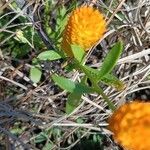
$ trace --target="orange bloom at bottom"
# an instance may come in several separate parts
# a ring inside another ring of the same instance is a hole
[[[128,150],[150,150],[150,103],[146,102],[141,102],[135,101],[137,102],[133,102],[125,104],[115,111],[113,115],[109,118],[108,123],[109,121],[109,130],[113,132],[113,138],[121,145]]]

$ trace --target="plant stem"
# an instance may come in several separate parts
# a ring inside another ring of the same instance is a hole
[[[98,85],[93,78],[90,73],[86,70],[84,66],[77,62],[75,64],[77,68],[81,69],[91,81],[94,89],[95,91],[96,92],[102,96],[105,101],[106,101],[109,107],[113,112],[116,108],[114,105],[103,91],[101,88],[101,87],[98,86]]]
[[[109,107],[113,112],[116,108],[114,105],[103,91],[101,87],[100,87],[93,81],[92,81],[94,89],[98,94],[100,94],[107,103]]]

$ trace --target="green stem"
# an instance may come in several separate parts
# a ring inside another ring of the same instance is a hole
[[[116,108],[114,105],[103,91],[101,88],[102,87],[99,87],[97,83],[96,83],[94,79],[93,81],[93,78],[90,73],[86,70],[84,66],[77,62],[75,64],[77,68],[81,69],[91,81],[94,89],[98,94],[100,94],[107,103],[109,107],[113,112]]]
[[[101,87],[100,87],[93,81],[92,81],[94,89],[98,94],[100,94],[107,103],[109,107],[113,112],[116,108],[114,105],[103,91]]]

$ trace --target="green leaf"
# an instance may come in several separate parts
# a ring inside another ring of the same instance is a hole
[[[69,94],[66,105],[66,113],[69,114],[76,108],[77,108],[77,106],[81,103],[80,99],[81,100],[82,93],[80,93],[76,91],[74,91],[74,92]]]
[[[119,90],[119,91],[124,89],[125,88],[125,84],[116,77],[115,76],[111,74],[108,74],[104,76],[101,80],[102,82],[108,85],[113,86],[118,90]]]
[[[78,45],[73,45],[75,44],[71,45],[71,49],[73,53],[74,57],[78,62],[82,62],[82,61],[84,57],[85,52],[83,48],[82,48]]]
[[[53,144],[49,142],[47,143],[46,143],[42,149],[43,150],[51,150],[51,149],[53,146]]]
[[[88,87],[85,85],[81,83],[76,83],[64,77],[59,76],[55,74],[53,76],[52,74],[52,79],[53,79],[55,83],[63,89],[68,91],[69,92],[73,93],[75,91],[78,93],[89,93],[93,92],[93,89],[89,87]]]
[[[55,83],[63,89],[68,91],[69,92],[73,92],[73,91],[75,88],[75,83],[72,81],[66,78],[59,76],[55,74],[51,76],[53,77],[52,78]]]
[[[51,50],[47,50],[49,51],[45,51],[39,54],[37,58],[40,60],[51,60],[49,61],[60,59],[61,57],[61,56],[57,51]]]
[[[106,75],[106,74],[110,73],[116,64],[122,52],[123,48],[123,43],[120,41],[115,44],[107,55],[106,58],[105,58],[103,63],[100,69],[99,74],[99,79],[100,79]]]
[[[70,80],[66,78],[59,76],[55,74],[53,76],[52,74],[52,79],[53,79],[55,83],[63,89],[68,91],[69,93],[70,91],[66,105],[66,113],[68,114],[72,112],[80,103],[81,98],[82,94],[87,93],[91,93],[93,92],[93,88],[91,88],[82,83],[77,83]]]
[[[85,73],[87,73],[88,76],[95,80],[98,80],[99,76],[99,71],[88,66],[84,65],[83,67],[85,67],[83,69]]]
[[[41,132],[35,139],[35,143],[40,143],[47,140],[48,138],[48,136],[43,132]]]
[[[78,118],[77,118],[76,122],[80,124],[83,123],[84,123],[84,119],[80,117]]]
[[[65,17],[67,10],[65,9],[67,8],[63,6],[59,8],[58,11],[58,18],[64,18],[64,15]]]
[[[99,71],[88,66],[84,65],[83,65],[80,63],[76,61],[75,60],[75,65],[74,63],[75,68],[79,69],[80,70],[85,73],[87,77],[93,80],[98,80],[99,72]]]
[[[55,35],[55,39],[57,39],[59,41],[61,37],[61,35],[64,29],[68,19],[66,7],[62,6],[63,7],[58,7],[57,11],[58,9],[56,20]]]
[[[39,67],[32,67],[30,70],[30,78],[34,83],[38,83],[40,81],[42,73]]]
[[[19,30],[17,30],[15,39],[23,43],[28,43],[28,41],[24,36],[24,35],[23,31]]]

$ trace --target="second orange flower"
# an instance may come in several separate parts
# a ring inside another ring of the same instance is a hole
[[[109,129],[114,133],[113,136],[114,139],[125,148],[126,148],[129,150],[149,150],[150,148],[150,103],[146,102],[134,101],[134,102],[123,104],[120,108],[115,111],[113,115],[109,118]]]

